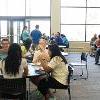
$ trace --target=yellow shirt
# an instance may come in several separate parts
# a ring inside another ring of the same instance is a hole
[[[68,85],[67,81],[68,75],[68,65],[67,65],[63,62],[61,57],[57,56],[56,56],[52,58],[48,65],[50,67],[54,70],[51,72],[51,76],[57,80],[59,82],[64,85]]]
[[[21,46],[22,53],[22,57],[26,57],[25,56],[27,52],[27,51],[25,47],[26,46]]]

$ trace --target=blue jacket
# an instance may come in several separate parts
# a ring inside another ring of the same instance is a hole
[[[55,39],[55,42],[59,45],[63,45],[63,41],[61,37],[59,36],[58,35]]]
[[[34,30],[31,32],[32,42],[36,44],[38,44],[40,39],[42,35],[42,33],[38,30],[34,29],[36,30]]]

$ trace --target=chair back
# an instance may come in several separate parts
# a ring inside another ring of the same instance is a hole
[[[10,79],[8,79],[0,78],[0,93],[9,94],[22,94],[26,92],[26,79],[24,78]]]
[[[70,79],[72,75],[73,71],[71,67],[72,66],[68,66],[68,70],[69,72],[67,82],[68,80],[68,85],[70,85]]]
[[[81,62],[84,61],[88,62],[87,61],[87,54],[82,52],[81,57]]]

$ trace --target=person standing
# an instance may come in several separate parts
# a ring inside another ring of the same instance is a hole
[[[22,31],[21,38],[21,39],[24,44],[27,40],[28,39],[32,40],[31,39],[28,29],[27,31],[27,26],[24,26]]]
[[[35,49],[39,43],[40,37],[41,39],[42,34],[39,29],[39,25],[36,25],[35,28],[36,29],[32,31],[31,34],[33,45],[33,50],[35,50]]]

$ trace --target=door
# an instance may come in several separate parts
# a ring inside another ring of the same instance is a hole
[[[20,35],[22,31],[24,25],[24,21],[8,20],[10,21],[6,20],[1,20],[0,23],[0,40],[4,37],[8,37],[10,42],[13,43],[20,43],[21,42],[20,39]]]

